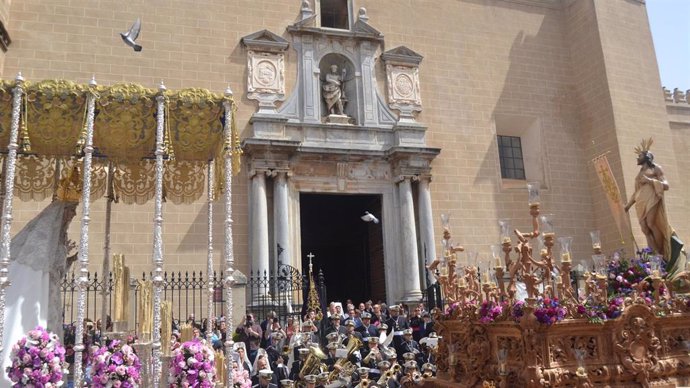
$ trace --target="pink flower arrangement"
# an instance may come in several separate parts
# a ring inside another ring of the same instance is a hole
[[[58,336],[38,326],[21,339],[12,347],[10,357],[12,364],[6,368],[6,372],[14,387],[40,387],[44,388],[59,387],[63,385],[63,373],[65,373],[65,348],[60,344]]]
[[[491,301],[483,301],[479,310],[479,321],[484,324],[491,323],[502,315],[503,311],[503,307],[501,304],[497,304]]]
[[[248,372],[242,368],[237,369],[233,369],[232,374],[232,380],[234,388],[252,388],[252,383]]]
[[[129,388],[134,388],[138,387],[141,381],[140,374],[141,366],[140,361],[133,348],[129,345],[118,340],[110,340],[106,345],[96,348],[91,356],[92,370],[92,386],[96,388],[114,387]]]
[[[178,348],[174,350],[170,366],[170,376],[169,378],[170,388],[184,387],[193,388],[212,388],[214,385],[214,374],[215,370],[214,361],[214,353],[212,349],[196,338],[195,340],[185,342]]]

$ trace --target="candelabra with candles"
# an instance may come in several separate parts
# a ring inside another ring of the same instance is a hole
[[[476,301],[486,301],[497,302],[502,301],[515,302],[517,298],[517,281],[523,281],[527,293],[526,304],[531,307],[539,296],[558,297],[567,308],[578,304],[571,282],[572,256],[572,237],[561,237],[557,239],[553,224],[553,215],[549,214],[540,215],[539,183],[529,183],[528,187],[529,195],[529,211],[532,218],[532,231],[528,232],[512,229],[509,220],[499,220],[501,245],[492,245],[491,250],[491,259],[479,265],[476,252],[468,252],[466,265],[460,265],[458,255],[465,248],[452,244],[448,216],[442,215],[443,229],[443,259],[432,263],[430,269],[438,268],[438,280],[442,288],[445,301],[450,304],[458,302],[462,305],[470,305]],[[558,239],[561,251],[556,255],[553,247]],[[517,238],[517,244],[513,245],[512,234]],[[533,250],[532,245],[537,245],[541,249]]]
[[[603,252],[599,231],[591,231],[593,271],[576,270],[585,276],[571,279],[573,237],[556,235],[553,214],[541,214],[538,182],[528,185],[531,230],[525,232],[512,228],[508,220],[499,220],[500,244],[492,245],[490,260],[479,260],[477,254],[452,243],[448,216],[443,215],[443,257],[432,262],[428,268],[436,275],[446,306],[438,315],[434,328],[443,338],[438,357],[438,380],[475,387],[483,381],[499,386],[558,387],[629,386],[633,381],[648,387],[652,381],[686,381],[690,376],[690,357],[680,349],[682,340],[690,341],[690,297],[669,293],[671,281],[664,278],[662,257],[640,256],[629,261],[615,254],[609,264]]]

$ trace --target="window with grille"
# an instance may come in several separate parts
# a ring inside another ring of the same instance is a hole
[[[341,29],[350,29],[349,21],[348,0],[321,0],[320,4],[321,26],[325,27]]]
[[[502,178],[508,179],[526,180],[525,172],[522,149],[521,138],[516,136],[508,136],[498,135],[497,137],[499,152],[501,171]]]

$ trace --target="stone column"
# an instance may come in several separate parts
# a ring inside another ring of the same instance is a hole
[[[430,175],[425,177],[421,177],[418,188],[419,226],[420,224],[420,238],[423,246],[422,253],[426,252],[425,261],[427,265],[436,258],[434,234],[434,228],[432,210],[431,199],[429,186],[431,179]]]
[[[413,199],[411,187],[411,178],[408,176],[402,178],[398,185],[399,190],[401,219],[401,224],[402,264],[403,268],[402,283],[403,295],[402,300],[407,302],[418,301],[423,297],[420,288],[420,279],[418,255]]]
[[[257,270],[262,278],[265,273],[268,277],[269,265],[269,244],[267,205],[266,188],[266,179],[264,171],[256,171],[252,178],[252,198],[251,202],[252,206],[252,265],[251,272],[252,276],[256,276]],[[261,288],[261,294],[267,289]]]
[[[274,182],[274,224],[275,256],[277,259],[277,265],[285,264],[292,265],[290,256],[289,231],[288,187],[287,182],[287,172],[278,172]]]

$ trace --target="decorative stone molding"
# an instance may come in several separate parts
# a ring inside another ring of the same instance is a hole
[[[383,53],[381,57],[386,64],[388,99],[390,108],[400,111],[399,121],[404,122],[415,122],[414,113],[422,111],[422,105],[418,69],[423,57],[405,46],[401,46]]]
[[[672,92],[667,87],[662,87],[663,96],[666,103],[686,104],[690,104],[690,89],[684,91],[678,88],[674,88]]]
[[[387,159],[391,162],[392,172],[396,183],[409,178],[415,181],[422,179],[428,179],[431,175],[431,161],[440,153],[440,149],[436,148],[393,147],[389,152]]]
[[[288,42],[281,37],[267,30],[263,30],[244,37],[240,40],[247,49],[248,67],[247,90],[248,98],[259,101],[259,113],[268,114],[274,114],[276,110],[276,101],[281,101],[285,99],[285,76],[284,53],[288,46]]]

